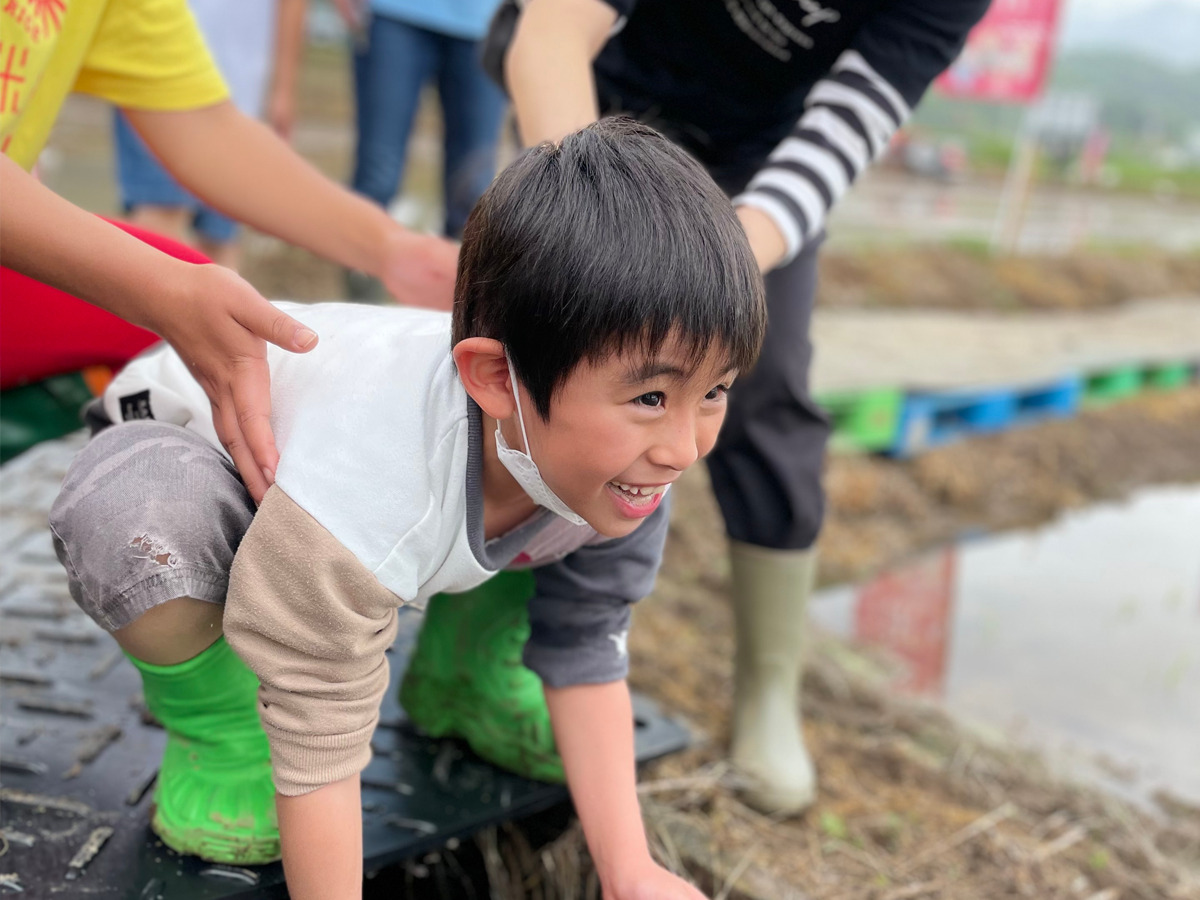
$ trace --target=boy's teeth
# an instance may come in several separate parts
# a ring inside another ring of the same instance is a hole
[[[663,486],[651,486],[641,487],[618,482],[611,482],[616,486],[625,492],[635,495],[647,496],[661,492]]]

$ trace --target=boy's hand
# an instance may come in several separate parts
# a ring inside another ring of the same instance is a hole
[[[459,248],[457,244],[442,238],[412,232],[397,225],[387,236],[383,264],[377,275],[391,295],[400,303],[411,306],[448,311],[452,307]]]
[[[230,454],[254,500],[259,503],[273,480],[279,457],[270,426],[271,399],[266,341],[293,352],[306,352],[317,345],[316,333],[269,303],[233,271],[216,265],[195,266],[188,264],[182,268],[183,293],[176,301],[156,310],[150,326],[176,349],[212,402],[215,431]]]
[[[654,862],[648,850],[636,789],[632,705],[625,681],[544,688],[556,743],[563,761],[569,788],[600,879],[605,900],[704,900],[704,895]]]
[[[693,886],[655,863],[648,858],[642,867],[628,869],[621,874],[621,881],[604,888],[604,900],[706,900],[705,895]]]

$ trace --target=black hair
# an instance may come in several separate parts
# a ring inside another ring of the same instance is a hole
[[[679,338],[689,367],[699,366],[713,347],[723,351],[730,367],[745,373],[756,359],[765,330],[766,314],[762,278],[732,204],[701,166],[653,129],[628,118],[609,118],[527,151],[497,177],[473,210],[465,226],[455,291],[453,341],[477,336],[496,339],[506,346],[515,370],[543,419],[548,418],[551,398],[579,363],[632,349],[654,355],[669,338]]]

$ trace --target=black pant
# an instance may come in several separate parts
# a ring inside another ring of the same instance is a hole
[[[808,376],[813,350],[809,335],[816,285],[818,239],[808,244],[795,259],[765,276],[769,326],[759,359],[753,371],[740,375],[731,391],[728,413],[716,446],[707,459],[714,492],[731,539],[774,549],[805,549],[816,543],[824,512],[824,493],[820,482],[829,430],[828,420],[809,394]]]

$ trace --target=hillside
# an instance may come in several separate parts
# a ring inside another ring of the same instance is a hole
[[[1196,87],[1200,82],[1200,65],[1190,69],[1181,69],[1126,51],[1100,50],[1081,50],[1064,52],[1057,60],[1049,85],[1049,91],[1093,94],[1100,100],[1102,120],[1120,144],[1152,135],[1174,141],[1183,140],[1191,131],[1200,127],[1200,105]],[[937,133],[955,133],[969,135],[1012,134],[1020,119],[1021,111],[1016,107],[951,100],[931,91],[913,118],[914,126]]]

